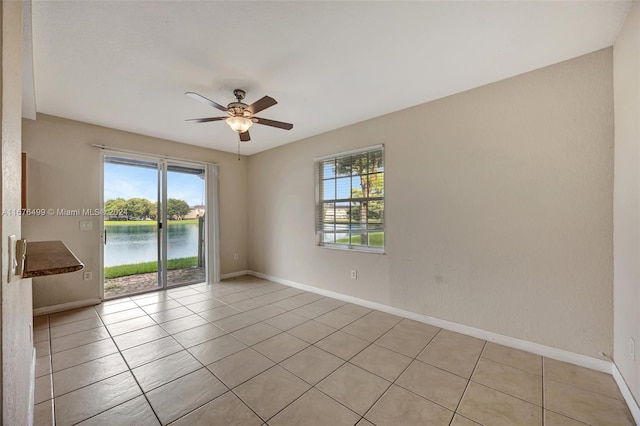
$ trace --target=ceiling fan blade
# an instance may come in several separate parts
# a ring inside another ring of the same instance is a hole
[[[268,126],[275,127],[287,130],[289,130],[293,128],[293,124],[277,121],[262,118],[256,117],[251,118],[258,124],[260,124]]]
[[[246,131],[239,134],[241,142],[247,142],[251,140],[250,138],[249,131]]]
[[[257,113],[265,109],[277,104],[277,101],[273,98],[268,96],[264,96],[264,97],[255,102],[247,107],[246,110],[253,114]]]
[[[227,112],[228,110],[227,108],[205,97],[194,92],[187,92],[184,94],[194,99],[207,104],[222,111]]]
[[[230,117],[213,117],[209,118],[188,119],[184,121],[198,123],[208,122],[225,120]]]

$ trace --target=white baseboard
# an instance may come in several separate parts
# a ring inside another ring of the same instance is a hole
[[[241,270],[243,271],[238,271],[230,273],[225,274],[221,274],[220,279],[221,277],[221,280],[232,278],[245,275],[252,275],[251,271],[247,270]]]
[[[34,416],[34,412],[35,406],[34,408],[35,394],[35,383],[36,353],[35,346],[32,350],[32,360],[30,370],[29,400],[29,405],[28,418],[29,426],[33,426]]]
[[[33,316],[45,315],[68,310],[79,308],[83,307],[96,305],[102,303],[102,300],[99,298],[91,298],[78,301],[70,302],[51,306],[45,307],[37,308],[33,310]]]
[[[612,374],[627,404],[636,424],[640,425],[640,407],[638,403],[635,399],[632,393],[622,375],[614,362],[612,362]]]
[[[437,318],[378,303],[328,290],[318,288],[254,271],[247,271],[251,275],[289,286],[347,302],[356,304],[406,318],[474,337],[536,354],[553,359],[611,374],[612,369],[610,361],[595,358],[511,337]]]

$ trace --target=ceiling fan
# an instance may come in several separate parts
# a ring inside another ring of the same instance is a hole
[[[236,98],[236,102],[231,102],[225,107],[205,97],[194,92],[186,92],[185,94],[194,99],[207,104],[219,110],[226,112],[229,116],[191,119],[185,121],[199,123],[225,120],[230,127],[239,134],[240,140],[244,142],[250,141],[249,129],[254,123],[283,129],[288,130],[293,129],[293,124],[256,117],[255,114],[278,103],[273,97],[265,96],[252,104],[248,105],[242,102],[246,94],[244,90],[238,89],[234,89],[234,95]]]

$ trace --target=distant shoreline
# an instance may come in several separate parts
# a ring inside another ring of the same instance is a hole
[[[116,220],[106,221],[105,219],[104,224],[106,226],[156,226],[158,222],[151,220]],[[169,220],[168,223],[169,225],[176,224],[198,224],[198,219],[185,219],[183,220]]]

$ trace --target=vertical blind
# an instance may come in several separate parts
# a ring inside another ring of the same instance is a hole
[[[384,250],[384,149],[382,145],[321,158],[315,161],[316,202],[316,233],[318,245],[379,251]]]

